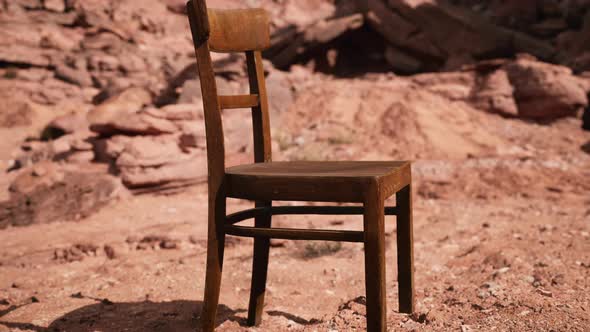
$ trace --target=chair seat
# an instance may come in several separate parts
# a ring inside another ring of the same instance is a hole
[[[226,189],[228,197],[258,200],[328,201],[333,202],[363,202],[368,185],[376,182],[386,196],[390,196],[406,185],[410,183],[410,163],[406,161],[294,161],[290,162],[274,162],[247,164],[226,168]]]

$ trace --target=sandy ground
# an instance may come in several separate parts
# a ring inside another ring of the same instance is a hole
[[[590,331],[590,157],[580,149],[590,136],[579,129],[579,120],[563,120],[547,129],[554,135],[552,153],[521,157],[483,156],[457,160],[416,160],[413,165],[414,182],[414,223],[417,313],[410,316],[397,313],[395,218],[386,219],[387,247],[388,329],[404,331]],[[0,331],[193,331],[197,329],[203,291],[206,245],[206,186],[200,185],[175,195],[142,195],[119,199],[90,217],[73,222],[61,222],[0,230]],[[267,298],[262,325],[249,329],[245,324],[251,270],[252,240],[231,237],[227,246],[218,319],[218,331],[364,331],[364,286],[362,245],[274,240],[271,250]],[[363,225],[360,217],[301,216],[297,217],[279,217],[273,222],[276,226],[358,229]],[[229,211],[250,207],[250,203],[230,200]]]

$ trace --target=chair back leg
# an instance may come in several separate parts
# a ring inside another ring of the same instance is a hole
[[[384,199],[381,194],[377,185],[368,192],[364,205],[364,226],[365,240],[364,244],[365,252],[365,272],[367,323],[367,331],[372,332],[382,332],[386,331],[386,300],[385,245],[384,222]]]
[[[264,303],[268,266],[269,256],[270,238],[267,237],[263,238],[254,238],[253,266],[250,297],[247,323],[251,326],[255,326],[260,324]],[[272,217],[270,213],[261,215],[255,217],[255,227],[262,227],[266,228],[271,227],[271,221]],[[267,207],[271,206],[271,202],[266,202],[257,202],[255,207]]]
[[[215,331],[215,321],[219,299],[222,273],[224,250],[225,235],[223,226],[225,222],[226,208],[226,198],[220,194],[209,198],[209,220],[208,233],[207,254],[206,275],[204,301],[201,316],[201,324],[203,332]]]
[[[411,186],[409,185],[400,190],[396,195],[397,215],[397,253],[399,300],[399,311],[403,313],[410,313],[414,312],[414,282],[413,247],[413,231],[412,208]]]

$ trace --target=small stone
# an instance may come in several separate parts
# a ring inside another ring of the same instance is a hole
[[[108,299],[106,298],[104,298],[101,302],[101,304],[108,305],[113,305],[114,303]]]
[[[110,245],[104,245],[103,249],[108,259],[115,259],[117,256],[115,249]]]
[[[76,298],[80,299],[84,298],[84,297],[81,292],[76,292],[78,293],[71,294],[70,297],[72,298]]]
[[[164,240],[160,242],[160,248],[165,249],[174,249],[178,248],[178,244],[177,241],[173,240]]]
[[[270,239],[270,247],[276,248],[279,247],[285,247],[286,241],[287,240],[281,239]]]
[[[64,12],[66,8],[65,1],[66,0],[46,0],[43,2],[45,9],[57,12]]]
[[[508,267],[502,267],[493,272],[492,277],[495,278],[502,274],[503,274],[509,271],[511,269]]]
[[[188,238],[189,242],[192,244],[198,244],[199,242],[198,238],[196,236],[192,235],[191,234]]]
[[[127,243],[132,244],[130,243],[135,243],[139,241],[139,237],[134,235],[130,235],[132,236],[128,236],[126,240]]]
[[[46,174],[47,174],[47,169],[42,164],[38,164],[33,166],[32,175],[38,177],[40,177]]]
[[[525,316],[531,312],[529,310],[525,310],[521,312],[517,315],[520,316]]]
[[[538,287],[537,292],[540,294],[544,296],[550,297],[554,297],[553,296],[552,292],[541,288],[539,288]]]
[[[423,313],[415,312],[410,315],[410,318],[414,321],[422,324],[427,322],[427,313]]]
[[[70,143],[67,137],[62,136],[62,138],[59,138],[51,142],[51,146],[53,154],[61,154],[66,153],[70,151],[71,147]]]

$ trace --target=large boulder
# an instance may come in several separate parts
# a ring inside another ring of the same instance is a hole
[[[588,105],[588,82],[586,78],[573,75],[571,70],[566,67],[542,62],[531,56],[522,54],[515,60],[495,60],[483,61],[473,65],[466,66],[460,71],[453,72],[420,74],[412,76],[411,80],[429,91],[452,101],[462,101],[468,103],[474,108],[506,116],[540,120],[551,120],[561,117],[575,115],[577,111]]]
[[[518,108],[518,114],[522,117],[536,119],[549,119],[571,115],[588,105],[588,99],[583,81],[574,76],[569,68],[562,66],[540,62],[530,57],[521,57],[504,67],[514,88],[514,95]]]
[[[7,97],[5,98],[1,98],[0,103],[0,128],[8,128],[31,125],[35,116],[34,110],[28,102]]]
[[[319,19],[312,24],[289,26],[275,31],[272,38],[272,46],[265,54],[278,68],[288,68],[292,63],[308,61],[327,49],[344,50],[352,44],[376,63],[381,61],[391,69],[403,74],[444,69],[455,70],[465,63],[474,63],[482,59],[511,56],[517,53],[530,53],[543,60],[556,60],[558,53],[556,49],[550,42],[533,37],[524,32],[497,25],[484,16],[463,6],[456,6],[447,2],[427,0],[369,0],[356,2],[357,6],[351,5],[355,1],[339,1],[337,10],[332,16]],[[536,28],[552,35],[564,30],[563,20],[559,20],[558,24],[548,21]],[[373,34],[372,38],[358,33],[361,27]],[[382,49],[372,56],[370,49]],[[351,42],[337,43],[349,37]]]
[[[181,136],[175,135],[162,135],[158,136],[115,136],[107,144],[107,153],[115,158],[115,164],[125,185],[133,189],[149,187],[155,189],[162,187],[191,184],[204,181],[207,173],[206,164],[206,157],[203,149],[195,148],[183,149],[181,145]]]
[[[60,166],[51,162],[41,162],[21,171],[20,175],[13,181],[10,187],[10,198],[0,203],[0,229],[10,225],[15,226],[22,226],[31,224],[73,220],[86,216],[98,210],[121,193],[120,181],[115,177],[107,174],[105,167],[86,167],[82,169],[75,167]]]
[[[160,108],[148,107],[140,112],[126,114],[117,121],[113,121],[107,126],[102,127],[105,138],[100,138],[94,141],[94,152],[98,160],[110,163],[115,171],[122,179],[124,185],[137,192],[164,190],[173,187],[179,187],[204,181],[206,177],[205,131],[201,104],[172,104]]]
[[[91,125],[92,130],[104,136],[109,136],[117,134],[136,135],[156,135],[173,133],[179,129],[171,122],[165,119],[155,117],[147,112],[141,111],[139,112],[123,114],[119,117],[113,118],[98,125]]]
[[[89,112],[88,117],[90,129],[96,132],[108,132],[112,127],[114,123],[123,116],[138,111],[151,102],[152,97],[149,91],[140,87],[130,87],[115,95],[109,98]]]
[[[48,124],[44,130],[47,135],[51,135],[50,139],[55,135],[60,136],[64,134],[71,134],[75,132],[88,131],[88,122],[85,115],[80,112],[75,113],[71,113],[56,117]]]
[[[518,107],[514,98],[514,88],[509,79],[507,72],[501,67],[507,61],[488,61],[477,64],[474,68],[476,77],[469,101],[475,108],[485,110],[489,112],[497,113],[505,116],[518,117]]]

